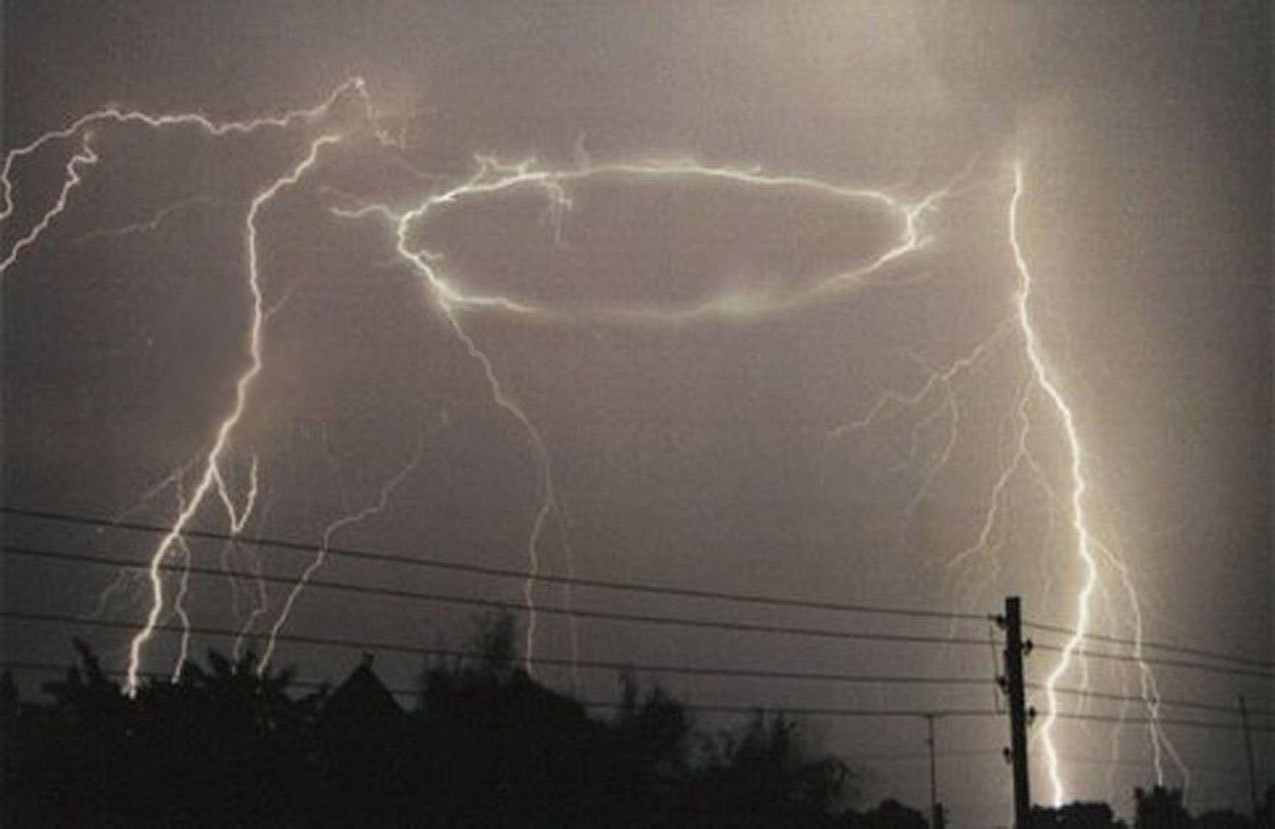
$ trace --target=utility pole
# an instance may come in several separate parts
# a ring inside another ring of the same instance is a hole
[[[1254,756],[1245,698],[1241,693],[1238,697],[1238,701],[1246,752],[1248,776],[1253,817],[1256,821],[1260,807],[1256,782]]]
[[[1004,621],[1006,632],[1006,646],[1004,652],[1007,691],[1009,699],[1010,729],[1011,733],[1010,759],[1013,767],[1013,785],[1016,829],[1029,829],[1031,808],[1026,731],[1027,714],[1025,705],[1022,657],[1024,650],[1021,628],[1021,599],[1016,596],[1006,597]]]
[[[931,712],[924,715],[927,722],[928,732],[927,743],[929,750],[930,789],[931,829],[944,829],[945,822],[943,809],[937,798],[936,750],[935,727],[935,720],[939,715]]]

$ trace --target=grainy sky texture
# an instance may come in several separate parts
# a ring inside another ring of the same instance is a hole
[[[216,138],[191,127],[101,123],[14,160],[5,256],[55,202],[86,134],[95,155],[61,213],[3,274],[3,504],[169,527],[194,492],[247,363],[252,303],[245,221],[253,198],[293,170],[323,133],[343,137],[256,215],[263,363],[219,465],[233,503],[246,504],[254,467],[259,488],[243,534],[311,544],[300,552],[189,540],[191,563],[297,579],[326,529],[385,500],[383,510],[335,528],[334,545],[525,571],[531,543],[544,573],[980,615],[1021,594],[1028,619],[1073,628],[1085,575],[1073,526],[1071,454],[1057,407],[1032,373],[1015,298],[1023,285],[1009,236],[1015,162],[1022,170],[1017,239],[1031,274],[1030,321],[1050,374],[1074,416],[1099,582],[1091,600],[1093,632],[1163,643],[1247,658],[1246,664],[1147,649],[1147,658],[1207,662],[1208,670],[1151,665],[1164,699],[1275,711],[1275,570],[1271,542],[1271,17],[1265,3],[774,3],[37,2],[3,4],[3,142],[6,154],[103,106],[239,120],[317,106],[354,75],[364,79],[373,114],[349,91],[312,120]],[[949,639],[906,644],[611,621],[540,614],[533,642],[538,656],[780,671],[985,678],[982,686],[859,684],[643,674],[691,701],[709,704],[912,710],[993,709],[988,623],[775,608],[544,584],[531,591],[536,605]],[[1133,786],[1154,783],[1157,744],[1166,783],[1184,784],[1195,808],[1245,803],[1242,747],[1232,711],[1164,705],[1163,741],[1142,725],[1061,720],[1052,728],[1069,798],[1107,798],[1127,812]],[[5,659],[65,662],[78,634],[120,669],[152,598],[142,571],[5,553],[3,608],[127,623],[124,628],[5,620]],[[283,632],[424,647],[464,643],[478,608],[316,588],[301,593]],[[928,799],[922,719],[826,716],[805,722],[809,739],[855,764],[862,798]],[[958,826],[1003,823],[1010,809],[1003,716],[940,721],[940,793]],[[529,185],[447,200],[406,229],[404,249],[424,252],[455,295],[501,297],[532,312],[452,302],[397,250],[393,223],[367,205],[402,213],[479,175],[482,157],[562,174],[556,191]],[[523,582],[334,556],[315,579],[524,603]],[[194,574],[184,604],[195,626],[268,632],[290,585]],[[158,535],[4,515],[5,546],[147,563]],[[1124,658],[1079,664],[1057,683],[1130,699],[1059,697],[1062,712],[1148,718],[1130,648],[1107,643]],[[281,642],[275,657],[313,677],[340,676],[361,650]],[[614,671],[541,667],[541,679],[592,699],[614,699]],[[1045,682],[1066,636],[1037,629],[1028,680]],[[162,630],[141,651],[144,671],[171,671],[180,637]],[[411,687],[420,657],[383,651],[376,665],[391,685]],[[188,525],[221,533],[233,529],[219,498],[209,497]],[[1264,717],[1256,752],[1270,779],[1275,716]],[[1032,780],[1040,802],[1052,791],[1037,737]],[[227,636],[195,635],[192,652],[232,646]],[[873,268],[904,240],[911,215],[916,248]],[[165,626],[182,582],[166,576]]]

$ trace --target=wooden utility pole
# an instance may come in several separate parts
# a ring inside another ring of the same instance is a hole
[[[1260,808],[1256,782],[1254,757],[1245,698],[1242,694],[1238,696],[1238,701],[1245,746],[1247,763],[1248,778],[1253,817],[1256,821]]]
[[[1022,658],[1024,653],[1021,626],[1021,599],[1015,595],[1005,599],[1005,612],[1006,646],[1004,652],[1007,691],[1009,699],[1010,729],[1011,744],[1010,754],[1013,770],[1013,786],[1016,829],[1029,829],[1031,806],[1026,732],[1027,728]]]

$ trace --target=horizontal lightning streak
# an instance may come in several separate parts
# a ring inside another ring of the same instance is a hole
[[[348,93],[356,92],[367,106],[366,86],[362,78],[354,77],[341,84],[319,105],[306,109],[292,110],[275,117],[263,117],[238,121],[215,121],[204,114],[195,112],[157,115],[134,109],[107,107],[82,116],[64,128],[44,133],[26,145],[7,151],[0,175],[0,220],[7,219],[14,210],[12,176],[15,163],[25,157],[34,154],[51,142],[67,139],[89,127],[105,123],[123,124],[138,123],[151,128],[160,128],[172,126],[193,126],[214,137],[237,134],[249,134],[266,127],[287,127],[300,121],[313,121],[328,113],[334,104]]]

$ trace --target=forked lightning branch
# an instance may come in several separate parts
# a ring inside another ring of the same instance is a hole
[[[476,156],[474,173],[404,205],[345,193],[328,210],[332,221],[362,222],[383,235],[387,250],[417,281],[427,303],[438,312],[486,384],[490,401],[522,431],[536,466],[534,508],[525,541],[526,668],[530,673],[538,644],[536,589],[546,546],[552,539],[569,550],[568,529],[558,500],[551,452],[540,429],[501,378],[499,355],[488,352],[466,325],[472,315],[536,316],[548,323],[582,320],[600,325],[746,324],[781,312],[799,314],[808,303],[852,302],[866,290],[886,290],[904,278],[914,256],[932,242],[929,218],[952,202],[953,183],[910,200],[875,189],[756,167],[707,166],[686,160],[628,160],[557,168]],[[417,246],[413,233],[422,223],[476,198],[528,191],[541,194],[557,233],[575,206],[573,193],[587,182],[602,179],[623,184],[660,180],[815,195],[856,211],[877,212],[893,225],[893,237],[835,273],[782,292],[727,293],[679,308],[625,303],[578,308],[471,290],[448,267],[442,252]],[[170,613],[185,627],[173,676],[178,679],[189,649],[191,621],[185,603],[190,585],[188,574],[175,589],[163,578],[170,558],[191,566],[192,552],[183,539],[196,517],[219,507],[232,535],[242,532],[258,507],[258,479],[271,473],[254,453],[250,479],[236,491],[228,467],[245,413],[251,409],[267,356],[268,326],[260,217],[293,191],[308,186],[329,158],[343,153],[400,153],[405,149],[380,130],[372,99],[362,79],[352,78],[316,106],[261,118],[221,123],[199,112],[157,114],[114,108],[92,112],[6,153],[0,183],[0,217],[7,241],[0,260],[0,278],[21,279],[24,260],[38,255],[47,235],[74,208],[78,191],[93,186],[93,168],[112,162],[94,143],[95,135],[108,131],[196,131],[209,141],[268,130],[297,136],[292,163],[261,184],[243,207],[241,241],[246,261],[247,333],[241,347],[243,362],[220,420],[201,451],[166,480],[179,492],[180,506],[158,544],[147,551],[149,603],[130,642],[126,693],[136,695],[157,629]],[[975,366],[993,358],[1019,361],[1023,379],[1003,403],[1012,433],[974,535],[948,552],[954,567],[998,556],[1001,526],[1012,519],[1007,494],[1015,486],[1041,485],[1046,474],[1031,450],[1030,434],[1050,433],[1065,447],[1065,469],[1050,473],[1068,482],[1054,507],[1068,518],[1069,547],[1044,551],[1043,568],[1075,567],[1081,575],[1067,597],[1073,631],[1044,682],[1049,709],[1038,729],[1055,804],[1067,801],[1070,786],[1057,749],[1060,701],[1055,691],[1069,677],[1089,678],[1080,645],[1089,630],[1106,572],[1118,576],[1111,590],[1126,594],[1141,641],[1142,618],[1133,578],[1118,551],[1100,541],[1089,517],[1092,500],[1100,497],[1088,477],[1083,421],[1036,325],[1041,299],[1021,231],[1028,219],[1028,168],[1018,160],[1004,177],[1003,252],[1016,280],[1007,316],[971,351],[938,368],[918,386],[894,389],[847,416],[830,440],[871,428],[891,412],[942,402],[926,416],[947,419],[947,439],[924,462],[924,489],[930,486],[960,438],[957,389]],[[257,607],[248,622],[269,616],[260,671],[265,671],[295,605],[339,532],[387,509],[399,484],[423,464],[420,449],[381,486],[378,497],[329,522],[311,560],[277,608]],[[19,209],[24,164],[58,158],[63,179],[49,203]],[[1157,776],[1164,781],[1163,753],[1178,759],[1158,723],[1159,701],[1151,668],[1139,659],[1139,681],[1148,716]],[[151,221],[130,226],[127,232],[160,232],[161,220],[182,204],[165,206]]]

